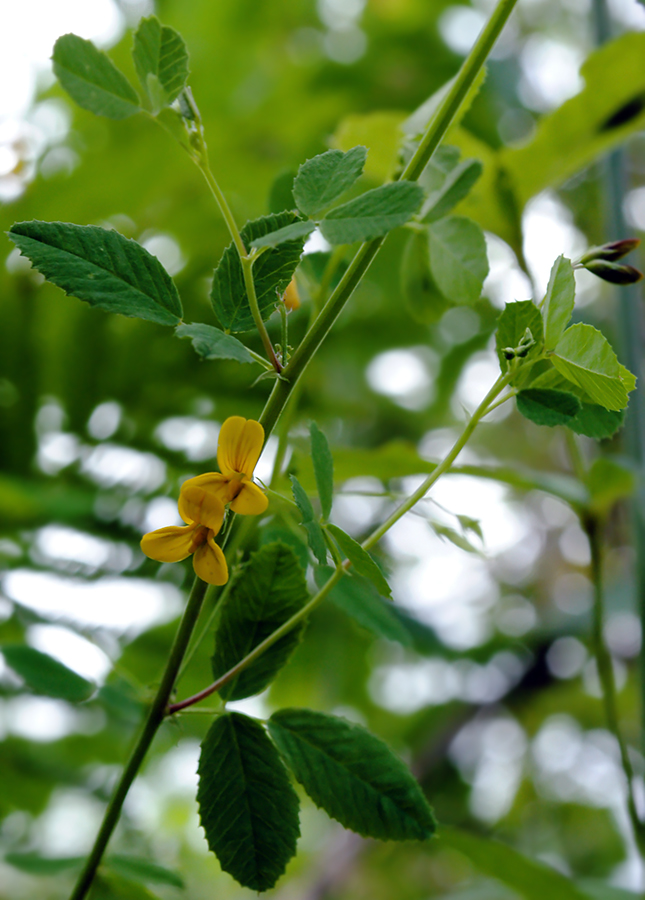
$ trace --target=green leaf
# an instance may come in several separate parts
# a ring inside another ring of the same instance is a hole
[[[481,227],[471,220],[461,217],[448,217],[433,223],[428,227],[430,267],[435,281],[446,298],[457,304],[474,304],[480,297],[484,281],[489,271],[485,240]]]
[[[400,127],[405,117],[404,113],[397,111],[384,111],[379,110],[363,114],[350,114],[341,120],[331,140],[331,144],[338,149],[348,151],[358,144],[365,145],[369,151],[364,171],[366,177],[377,183],[389,180],[400,165],[400,148],[404,135]]]
[[[570,879],[553,868],[523,855],[511,847],[490,837],[480,837],[459,829],[442,826],[440,833],[442,843],[458,851],[468,858],[481,872],[500,881],[514,890],[526,900],[543,900],[547,897],[551,900],[590,900]]]
[[[42,222],[35,220],[13,224],[8,234],[10,238],[46,279],[64,290],[68,294],[106,311],[144,319],[165,325],[178,325],[183,314],[180,298],[172,280],[159,261],[134,240],[127,239],[117,232],[94,226],[81,226],[58,222]]]
[[[322,219],[319,226],[322,234],[331,244],[348,244],[358,241],[367,241],[383,236],[393,229],[406,223],[420,206],[423,196],[422,190],[418,184],[406,180],[383,185],[365,193],[333,210]]]
[[[144,886],[139,883],[124,878],[116,873],[100,869],[92,885],[91,900],[159,900],[158,895],[151,892]]]
[[[339,718],[305,709],[283,709],[273,714],[268,723],[271,735],[296,778],[316,804],[344,826],[364,836],[387,840],[426,840],[435,830],[434,817],[417,783],[403,762],[381,741],[362,728]]]
[[[290,475],[294,500],[302,515],[302,524],[305,528],[307,532],[309,545],[314,555],[320,564],[325,565],[327,558],[327,549],[322,530],[314,515],[314,511],[308,496],[294,475]]]
[[[502,351],[506,348],[514,349],[518,347],[528,327],[536,343],[534,347],[529,350],[526,359],[530,360],[543,348],[543,322],[541,312],[531,300],[506,303],[504,309],[499,318],[496,334],[496,346],[502,372],[506,372],[508,368],[508,362]],[[518,380],[517,375],[514,382]],[[521,373],[517,374],[521,377]]]
[[[112,854],[105,858],[104,865],[118,874],[128,879],[147,883],[159,883],[166,884],[180,888],[185,887],[184,882],[180,875],[174,871],[143,858],[129,855]]]
[[[272,232],[265,236],[257,239],[251,242],[251,248],[271,247],[275,247],[282,243],[308,236],[316,227],[314,222],[310,221],[297,221],[292,224]]]
[[[268,211],[271,213],[279,213],[286,210],[295,210],[296,204],[292,189],[293,182],[296,173],[292,170],[283,170],[275,179],[270,189],[268,201]]]
[[[276,520],[260,531],[259,538],[259,546],[264,546],[276,542],[280,542],[287,545],[294,551],[302,569],[306,571],[309,561],[309,554],[307,546],[290,528],[280,522],[280,520]]]
[[[586,482],[591,495],[591,506],[598,514],[603,514],[609,511],[617,501],[631,497],[636,487],[636,479],[633,471],[612,459],[600,457],[594,461],[587,474]]]
[[[154,112],[158,112],[164,106],[170,105],[178,96],[185,85],[188,77],[188,51],[180,34],[168,26],[163,26],[155,16],[141,19],[134,36],[132,55],[139,80],[149,96]]]
[[[225,331],[239,332],[248,331],[255,328],[245,287],[242,269],[237,250],[232,242],[225,250],[215,271],[211,294],[213,309]],[[267,250],[254,262],[253,273],[257,300],[262,317],[265,321],[274,311],[278,293],[283,293],[291,280],[300,259],[305,238],[299,238]],[[292,212],[285,212],[278,214],[272,214],[246,223],[241,232],[242,240],[247,248],[257,239],[299,221],[297,214]]]
[[[326,437],[313,421],[310,426],[310,435],[312,458],[318,493],[320,500],[323,519],[328,519],[332,507],[334,483],[334,473],[333,460]]]
[[[84,861],[84,857],[43,857],[35,853],[7,853],[4,857],[5,862],[30,875],[48,877],[70,869],[80,868]]]
[[[385,602],[369,581],[357,575],[342,578],[331,590],[329,594],[330,600],[360,625],[377,636],[411,647],[412,641],[410,633],[400,621],[392,604]],[[319,566],[315,571],[316,583],[320,589],[335,572],[330,566]]]
[[[581,411],[582,405],[579,399],[573,394],[564,391],[543,389],[530,389],[519,392],[516,398],[517,407],[521,414],[536,424],[551,427],[558,425],[567,424]]]
[[[293,183],[293,194],[299,209],[307,216],[312,216],[329,205],[349,189],[362,174],[367,155],[367,148],[363,146],[356,146],[344,153],[339,150],[330,150],[307,161],[300,167]]]
[[[235,584],[221,610],[216,636],[212,667],[214,678],[218,679],[295,614],[301,610],[309,598],[303,571],[294,551],[282,542],[266,545],[252,554],[242,576]],[[262,691],[286,663],[302,637],[305,623],[300,623],[269,648],[263,655],[222,688],[219,693],[224,700],[238,700]]]
[[[427,325],[438,321],[452,304],[439,290],[432,276],[430,268],[428,238],[427,233],[415,231],[409,234],[401,258],[401,289],[411,316],[414,320]]]
[[[560,255],[553,265],[551,271],[543,306],[545,349],[550,350],[555,348],[563,333],[572,315],[575,301],[575,282],[573,269],[570,260]]]
[[[264,891],[272,887],[284,872],[288,862],[295,853],[299,830],[298,814],[299,802],[280,757],[261,726],[246,716],[231,712],[218,718],[210,728],[203,742],[198,769],[199,783],[197,794],[201,821],[209,847],[216,855],[223,870],[229,873],[243,886],[256,891]]]
[[[594,402],[609,410],[620,410],[627,406],[628,399],[627,391],[621,379],[618,360],[610,345],[602,333],[589,324],[579,323],[567,329],[562,336],[550,358],[561,375],[584,390]]]
[[[252,363],[256,362],[243,343],[209,324],[180,324],[175,330],[175,335],[179,338],[190,338],[194,349],[199,356],[208,360],[224,358],[236,360],[241,363]]]
[[[29,689],[35,693],[66,700],[77,704],[88,699],[95,692],[95,685],[82,677],[54,658],[29,646],[16,644],[0,646],[1,651],[8,666],[16,672],[24,681]]]
[[[342,551],[352,564],[358,573],[371,581],[380,594],[387,597],[391,597],[391,590],[380,569],[366,550],[353,538],[336,525],[328,524],[327,529],[337,542]]]
[[[85,40],[74,34],[67,34],[59,37],[54,46],[53,57],[53,70],[61,85],[78,105],[96,114],[117,120],[125,118],[140,111],[138,96],[125,77],[114,65],[106,54],[95,47],[90,40]]]
[[[599,405],[586,403],[583,400],[581,410],[575,417],[566,423],[568,427],[576,433],[598,440],[602,440],[610,438],[622,427],[625,416],[625,411],[610,411]]]
[[[423,222],[433,222],[447,215],[469,192],[481,175],[483,170],[482,164],[479,160],[469,159],[459,164],[447,174],[442,184],[428,196],[420,212],[420,217]]]
[[[475,554],[481,553],[466,537],[448,526],[435,522],[429,522],[430,526],[438,536],[447,540],[459,548],[467,552]]]

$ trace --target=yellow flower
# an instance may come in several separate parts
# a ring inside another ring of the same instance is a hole
[[[220,431],[217,456],[220,473],[206,473],[187,480],[182,487],[182,491],[189,487],[199,487],[220,500],[222,504],[229,505],[232,511],[244,515],[258,515],[263,513],[268,505],[268,498],[252,480],[253,472],[262,450],[264,439],[264,431],[262,425],[256,421],[237,416],[232,416],[225,420]]]
[[[141,548],[145,555],[160,562],[179,562],[194,553],[193,564],[196,574],[205,582],[215,585],[225,584],[228,579],[227,563],[222,549],[215,543],[214,537],[220,530],[223,522],[225,510],[221,499],[205,489],[186,482],[181,488],[178,506],[181,517],[186,522],[186,526],[168,526],[144,535],[141,541]]]
[[[283,301],[288,312],[299,309],[301,305],[299,294],[295,278],[293,278],[285,290],[283,297]]]

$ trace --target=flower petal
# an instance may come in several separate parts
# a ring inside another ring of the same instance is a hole
[[[244,515],[260,515],[267,509],[268,503],[268,498],[258,486],[251,482],[245,482],[242,485],[241,489],[238,495],[231,504],[231,509],[235,512]]]
[[[243,473],[250,478],[261,453],[264,440],[264,430],[261,424],[254,420],[246,420],[242,417],[234,416],[229,418],[223,423],[219,436],[217,457],[220,470],[225,476],[229,477],[236,473]]]
[[[193,537],[195,528],[192,524],[185,526],[168,526],[146,534],[142,538],[140,544],[142,550],[146,556],[160,562],[178,562],[188,557],[192,551]]]
[[[225,512],[223,500],[213,492],[202,486],[187,483],[182,486],[178,503],[180,515],[186,521],[190,521],[209,527],[216,535],[221,528]]]
[[[212,472],[200,475],[186,480],[181,487],[180,494],[189,488],[196,486],[202,488],[220,499],[224,506],[234,498],[234,492],[229,480],[226,476],[219,473]]]
[[[195,572],[199,578],[210,584],[217,585],[224,585],[228,580],[228,572],[226,559],[222,550],[215,542],[213,536],[209,534],[208,541],[198,548],[193,557],[193,564]]]

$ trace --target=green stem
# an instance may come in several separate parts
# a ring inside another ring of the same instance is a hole
[[[158,729],[165,717],[168,705],[176,680],[178,672],[201,608],[208,585],[196,577],[156,695],[151,705],[141,733],[136,743],[106,810],[102,824],[92,849],[72,894],[69,900],[83,900],[86,896],[111,836],[117,824],[125,798],[140,768]]]
[[[486,414],[494,401],[504,389],[514,375],[511,371],[499,377],[466,425],[460,437],[444,459],[413,494],[402,503],[392,515],[363,542],[363,548],[369,549],[407,512],[426,494],[429,489],[451,466],[469,439],[478,423]],[[338,566],[330,579],[307,604],[255,648],[231,669],[205,689],[190,697],[169,706],[168,715],[178,712],[199,702],[216,692],[250,665],[284,635],[304,619],[318,606],[349,568],[349,560]]]
[[[617,706],[616,687],[612,659],[604,637],[604,590],[602,564],[602,532],[601,523],[597,516],[587,513],[581,517],[582,526],[589,540],[591,555],[591,574],[594,593],[592,637],[599,679],[601,686],[607,726],[618,743],[621,761],[627,784],[627,806],[636,841],[642,857],[645,850],[645,824],[639,819],[633,790],[634,774],[626,743],[621,732]]]
[[[245,254],[240,259],[247,296],[254,322],[260,336],[268,358],[272,366],[276,372],[281,373],[283,366],[277,357],[260,311],[256,293],[252,269],[254,258]]]

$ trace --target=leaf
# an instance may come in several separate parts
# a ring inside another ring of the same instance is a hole
[[[330,514],[333,500],[334,478],[333,460],[326,437],[313,421],[310,426],[310,435],[312,458],[318,493],[320,500],[323,520],[327,520]]]
[[[576,433],[598,440],[602,440],[610,438],[622,427],[625,416],[625,411],[610,411],[599,405],[586,403],[583,400],[580,412],[571,420],[567,422],[567,426]]]
[[[197,794],[201,821],[209,847],[216,855],[223,870],[229,873],[243,886],[256,891],[264,891],[272,887],[284,872],[288,862],[295,853],[299,830],[298,814],[299,802],[280,757],[261,726],[250,718],[236,713],[229,713],[218,718],[210,728],[203,742],[198,769],[199,783]]]
[[[320,564],[325,565],[327,558],[327,549],[322,530],[318,522],[314,516],[314,511],[310,501],[306,493],[294,475],[290,475],[294,500],[302,515],[302,524],[305,528],[307,532],[309,545],[314,555]]]
[[[141,19],[135,33],[132,54],[138,77],[150,100],[155,114],[163,107],[171,104],[178,96],[185,85],[189,74],[188,63],[188,51],[181,35],[169,26],[163,26],[155,16]]]
[[[215,270],[211,294],[212,305],[219,322],[226,331],[238,332],[249,331],[255,327],[248,300],[239,255],[232,242],[225,250]],[[253,274],[257,299],[262,319],[267,320],[274,310],[278,293],[283,293],[289,283],[298,264],[304,244],[304,238],[292,240],[264,252],[253,265]],[[297,214],[289,211],[278,214],[272,214],[246,223],[241,232],[242,240],[247,248],[257,239],[300,220]]]
[[[351,114],[342,119],[331,140],[332,145],[338,149],[348,151],[358,144],[364,144],[369,150],[364,172],[366,177],[378,183],[389,180],[399,164],[400,146],[404,137],[401,126],[406,114],[400,112],[388,111],[375,111],[364,114]]]
[[[280,213],[286,210],[294,210],[296,205],[292,189],[293,182],[296,173],[292,170],[283,170],[275,179],[270,189],[268,201],[268,211],[271,213]]]
[[[256,362],[242,342],[235,338],[210,325],[197,323],[179,325],[175,330],[175,335],[179,338],[190,338],[194,349],[199,356],[208,360],[224,358],[236,360],[241,363],[252,363]]]
[[[360,625],[377,636],[411,647],[412,641],[410,633],[400,621],[392,604],[386,603],[374,588],[370,581],[357,575],[350,577],[344,577],[332,588],[329,594],[330,600]],[[316,583],[320,589],[335,572],[330,566],[318,566],[314,572]]]
[[[339,718],[305,709],[282,709],[272,715],[269,721],[269,732],[296,778],[316,804],[344,826],[364,836],[387,840],[426,840],[435,830],[434,817],[417,783],[403,762],[381,741],[362,728]]]
[[[473,186],[481,176],[483,169],[482,163],[478,160],[470,159],[461,163],[446,175],[442,185],[430,194],[423,205],[420,214],[421,222],[433,222],[447,215],[463,198],[467,196]]]
[[[431,324],[438,321],[452,304],[439,290],[432,276],[430,268],[428,238],[427,232],[416,232],[409,233],[401,258],[401,289],[409,311],[413,319],[424,324]]]
[[[300,166],[293,184],[293,194],[299,209],[307,216],[312,216],[329,205],[349,189],[361,175],[367,156],[367,148],[363,146],[356,146],[344,153],[339,150],[330,150],[307,161]]]
[[[370,580],[379,593],[387,597],[391,597],[391,590],[380,569],[366,550],[353,538],[336,525],[328,524],[327,529],[337,542],[343,552],[359,574]]]
[[[525,360],[528,364],[543,350],[543,324],[541,312],[531,300],[507,303],[499,318],[496,334],[496,347],[501,370],[504,374],[507,370],[509,363],[504,354],[505,348],[514,349],[518,347],[528,328],[536,344],[530,348],[525,358],[521,360],[511,382],[516,386],[521,386],[530,372],[531,365],[521,365]]]
[[[80,868],[84,861],[84,857],[44,857],[34,853],[7,853],[4,857],[5,862],[30,875],[48,877],[70,869]]]
[[[480,521],[465,515],[456,515],[456,517],[459,522],[462,529],[467,532],[469,531],[473,533],[483,541],[483,535]]]
[[[114,65],[106,54],[95,47],[90,40],[85,40],[74,34],[66,34],[57,39],[52,56],[54,73],[66,91],[78,105],[96,114],[116,120],[123,119],[140,111],[138,96],[125,77]]]
[[[593,401],[609,410],[620,410],[627,406],[628,398],[627,391],[621,379],[618,361],[614,352],[603,334],[592,326],[584,323],[577,323],[566,330],[559,341],[554,352],[550,357],[555,367],[563,377],[577,385],[588,394]]]
[[[159,261],[134,240],[127,239],[117,232],[94,226],[81,226],[58,222],[42,222],[35,220],[13,224],[8,234],[10,238],[46,279],[64,290],[68,294],[106,311],[144,319],[165,325],[178,325],[183,314],[180,298],[172,280]]]
[[[266,527],[262,529],[259,535],[259,546],[264,546],[271,543],[280,542],[287,545],[294,551],[302,569],[306,571],[309,561],[309,554],[307,546],[290,528],[283,524],[281,524],[279,520],[275,520]]]
[[[481,228],[472,220],[461,217],[448,217],[433,223],[428,227],[430,265],[433,276],[439,288],[446,298],[457,304],[473,304],[479,299],[485,279],[489,271],[485,240]]]
[[[598,457],[592,464],[587,474],[586,482],[591,495],[591,506],[597,513],[602,514],[607,512],[620,500],[630,497],[634,492],[636,485],[635,472],[612,459]]]
[[[73,703],[80,703],[88,699],[95,692],[95,685],[82,677],[54,658],[29,646],[17,644],[13,645],[1,645],[0,649],[8,666],[22,678],[29,689],[35,693],[66,700]]]
[[[159,883],[171,885],[180,888],[185,886],[184,882],[179,874],[144,858],[128,855],[112,854],[105,858],[104,865],[118,874],[131,880],[140,881],[144,883]]]
[[[543,306],[545,349],[550,350],[554,349],[561,337],[571,317],[575,301],[575,281],[571,261],[560,255],[552,267]]]
[[[438,536],[447,540],[459,548],[467,552],[479,555],[479,550],[471,544],[466,537],[448,526],[435,522],[429,522],[430,526]]]
[[[91,900],[159,900],[158,895],[152,893],[147,888],[140,884],[124,878],[116,873],[103,870],[99,870],[92,887]]]
[[[516,400],[518,409],[522,415],[536,424],[551,427],[558,425],[567,424],[581,411],[582,405],[579,399],[571,393],[557,390],[539,389],[528,389],[518,393]]]
[[[211,660],[214,679],[221,677],[278,628],[303,608],[309,598],[302,568],[294,551],[284,543],[278,542],[263,547],[251,556],[242,576],[235,584],[222,608],[216,633],[215,652]],[[305,625],[301,622],[274,644],[258,659],[223,687],[219,693],[225,701],[241,699],[260,692],[271,682],[279,670],[284,666],[301,639]]]
[[[418,184],[406,180],[383,185],[365,193],[331,211],[319,224],[321,234],[332,244],[348,244],[358,241],[367,241],[383,236],[393,229],[406,223],[420,206],[423,196],[422,190]]]
[[[459,829],[442,826],[440,836],[442,843],[462,853],[485,875],[497,879],[514,890],[526,900],[543,900],[547,897],[551,900],[590,900],[570,879],[553,868],[523,855],[511,847],[490,837],[483,838]]]
[[[310,221],[297,221],[265,236],[252,241],[250,246],[255,249],[263,247],[275,247],[282,243],[308,236],[316,227],[314,222]]]

